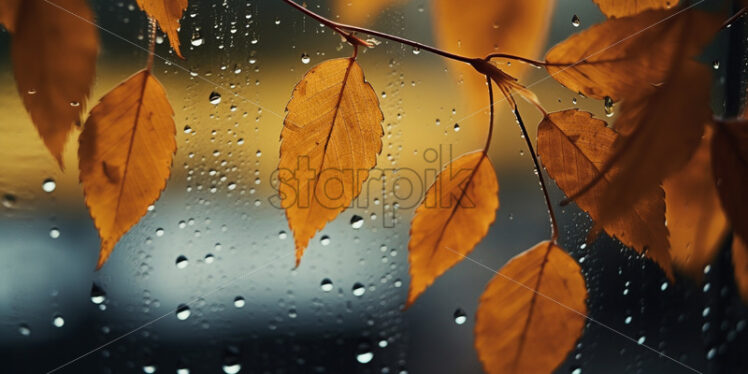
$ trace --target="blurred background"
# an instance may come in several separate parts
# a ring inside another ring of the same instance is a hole
[[[179,31],[186,60],[179,60],[159,33],[155,73],[165,86],[175,113],[178,149],[167,188],[145,217],[121,240],[103,270],[94,272],[100,241],[85,206],[77,175],[77,129],[66,146],[65,169],[60,170],[41,142],[17,94],[9,54],[10,34],[0,31],[0,281],[0,372],[119,373],[142,372],[241,373],[481,373],[473,342],[474,315],[481,292],[494,273],[466,260],[436,281],[409,310],[402,310],[409,283],[407,256],[408,226],[414,210],[436,173],[449,159],[482,147],[487,128],[487,97],[476,94],[461,74],[439,57],[385,40],[358,59],[378,95],[384,114],[384,148],[377,163],[385,178],[371,181],[358,201],[312,239],[299,268],[294,269],[294,243],[283,212],[275,207],[273,173],[278,163],[279,135],[291,90],[309,68],[329,58],[348,56],[352,50],[337,36],[280,1],[190,0]],[[559,208],[562,244],[581,264],[589,287],[590,318],[583,337],[557,373],[748,373],[746,311],[735,291],[728,251],[721,251],[700,285],[684,278],[669,284],[657,266],[608,237],[584,246],[590,220],[575,207]],[[470,256],[495,271],[511,258],[549,236],[548,218],[532,163],[508,106],[499,104],[491,157],[499,178],[501,207],[488,235]],[[100,28],[101,50],[89,109],[106,92],[146,64],[147,20],[133,0],[90,1]],[[399,1],[362,16],[344,10],[357,2],[308,0],[307,7],[332,18],[356,23],[433,45],[437,40],[431,2],[424,0]],[[537,14],[549,31],[534,57],[572,34],[605,19],[590,0],[560,0],[545,14]],[[531,87],[549,112],[577,107],[607,118],[603,103],[567,91],[539,69],[508,67]],[[730,49],[728,33],[723,31],[702,57],[714,66],[714,110],[723,110],[727,78],[724,62]],[[541,116],[530,104],[519,104],[532,138]],[[398,182],[394,169],[409,170],[411,186]],[[704,7],[725,10],[723,2],[705,1]],[[460,53],[462,44],[446,45],[441,47]],[[551,182],[554,202],[563,196]]]

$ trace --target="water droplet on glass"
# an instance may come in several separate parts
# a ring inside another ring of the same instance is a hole
[[[221,101],[221,95],[217,92],[214,91],[210,93],[209,98],[209,102],[214,105],[216,105],[220,103]]]
[[[160,237],[164,235],[164,231],[165,232],[163,228],[157,228],[156,232],[156,236]]]
[[[229,374],[234,374],[239,373],[241,369],[241,365],[239,363],[235,363],[233,364],[224,364],[222,368],[223,368],[224,373]]]
[[[329,236],[327,235],[323,235],[320,239],[320,243],[321,245],[326,246],[330,244],[331,240]]]
[[[320,285],[321,289],[325,292],[329,292],[333,290],[334,286],[332,281],[330,279],[326,278],[324,279],[323,279]]]
[[[184,304],[180,304],[177,309],[176,311],[176,315],[179,320],[186,320],[191,314],[191,312],[190,307]]]
[[[575,13],[572,18],[571,22],[574,27],[579,27],[581,24],[581,22],[579,18]]]
[[[179,269],[183,269],[187,267],[189,263],[188,259],[183,255],[179,255],[181,256],[178,256],[175,262],[177,268]]]
[[[574,368],[572,368],[570,372],[570,374],[582,374],[582,369],[578,367]]]
[[[287,233],[284,231],[280,231],[278,235],[279,239],[281,239],[282,240],[287,238]]]
[[[56,227],[52,227],[54,228],[51,228],[49,233],[50,237],[54,239],[59,238],[61,234],[60,230]]]
[[[416,55],[420,54],[421,51],[420,48],[413,48],[412,52],[413,52],[414,55]]]
[[[370,362],[373,358],[374,357],[373,352],[366,350],[368,351],[357,353],[356,358],[358,362],[362,364],[366,364]]]
[[[460,308],[459,308],[453,313],[454,320],[457,325],[461,325],[465,323],[467,321],[467,317],[465,311]]]
[[[14,206],[17,200],[15,196],[11,194],[4,194],[2,200],[2,205],[6,208],[10,208]]]
[[[80,106],[80,102],[76,101],[73,101],[68,104],[72,107],[78,107]]]
[[[197,47],[197,46],[201,46],[204,42],[204,39],[198,35],[194,35],[192,39],[191,40],[191,45]]]
[[[310,56],[307,54],[305,53],[301,55],[301,62],[304,64],[309,64],[311,60]]]
[[[606,96],[604,100],[604,110],[607,117],[611,117],[614,113],[613,109],[614,105],[614,103],[611,97],[607,96]]]
[[[632,320],[632,316],[627,316],[624,321],[624,323],[628,325],[629,324],[630,324]]]
[[[637,343],[637,344],[642,345],[646,340],[646,336],[642,336],[638,338]]]
[[[93,283],[90,296],[91,300],[94,304],[101,304],[105,301],[106,297],[106,294],[104,290],[99,286],[95,283]]]
[[[364,223],[363,218],[357,215],[353,215],[350,221],[351,227],[354,229],[358,229],[362,227]]]
[[[715,70],[718,70],[720,66],[720,64],[719,60],[714,60],[712,65]]]
[[[43,191],[49,193],[53,192],[56,188],[56,183],[54,179],[50,178],[43,180],[42,187]]]
[[[236,298],[235,296],[234,303],[233,301],[235,307],[238,308],[243,308],[246,304],[246,303],[245,299],[241,296],[237,296]]]
[[[52,322],[54,326],[59,328],[64,326],[65,322],[64,318],[60,315],[55,315],[53,318]]]
[[[206,254],[206,257],[205,255],[204,260],[206,264],[210,264],[214,262],[215,258],[214,255],[210,254]]]
[[[356,282],[358,283],[355,283],[352,289],[352,291],[353,295],[358,297],[362,296],[365,292],[365,288],[363,284]]]
[[[144,365],[142,368],[143,372],[146,373],[150,374],[155,373],[157,369],[155,365]]]
[[[668,287],[668,283],[667,282],[663,282],[660,287],[661,291],[665,291]]]
[[[31,334],[31,330],[29,326],[25,324],[20,324],[18,328],[19,333],[24,336],[28,336]]]

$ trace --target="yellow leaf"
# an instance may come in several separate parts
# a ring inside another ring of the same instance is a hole
[[[554,4],[553,0],[511,1],[451,0],[432,0],[433,27],[438,47],[470,57],[483,57],[491,53],[498,52],[533,58],[539,55],[545,43]],[[461,81],[470,103],[484,103],[486,93],[485,79],[474,71],[469,65],[459,62],[448,60],[449,66],[457,78]],[[521,76],[528,67],[524,64],[515,62],[510,66],[502,66],[502,70],[515,77]]]
[[[43,0],[23,0],[12,39],[11,52],[14,73],[19,93],[44,143],[61,167],[63,166],[62,153],[69,134],[75,124],[79,122],[81,113],[93,82],[99,45],[95,26],[85,21],[93,22],[93,16],[85,0],[61,0],[50,3]]]
[[[672,69],[674,60],[692,57],[700,52],[704,45],[710,41],[722,23],[717,17],[706,13],[690,11],[677,14],[667,11],[648,11],[631,17],[608,20],[572,36],[552,48],[546,55],[546,68],[552,77],[571,90],[596,99],[602,99],[607,96],[616,101],[636,95],[652,86],[661,84]]]
[[[464,258],[487,233],[499,206],[498,193],[499,188],[494,169],[490,161],[483,152],[479,151],[462,156],[448,165],[438,176],[427,192],[411,223],[410,240],[408,245],[411,280],[407,302],[407,306],[411,305],[422,292],[438,277]]]
[[[587,310],[586,304],[587,290],[579,265],[557,245],[544,241],[509,261],[490,282],[481,297],[476,317],[475,336],[475,346],[485,371],[490,374],[519,374],[552,373],[566,358],[583,332]]]
[[[403,3],[406,0],[334,0],[333,5],[334,12],[340,16],[340,21],[356,25],[365,25],[373,23],[381,11],[391,6]]]
[[[748,242],[748,199],[746,199],[746,191],[748,184],[748,121],[744,120],[740,121],[723,123],[718,126],[712,142],[712,165],[716,184],[722,206],[729,219],[735,234],[741,238],[744,243]]]
[[[79,169],[87,206],[101,237],[101,246],[97,269],[105,263],[118,241],[147,211],[148,207],[157,200],[169,177],[173,156],[176,149],[176,133],[172,110],[163,87],[149,70],[143,70],[132,76],[106,94],[91,111],[79,139]]]
[[[167,35],[171,45],[178,57],[183,58],[180,49],[180,43],[178,35],[178,31],[180,26],[179,22],[188,5],[188,0],[137,0],[139,7],[158,22],[159,26]]]
[[[707,127],[700,145],[686,166],[666,179],[663,184],[665,192],[667,225],[670,232],[670,244],[674,265],[694,279],[699,280],[703,278],[704,267],[712,262],[723,241],[728,229],[726,217],[720,205],[712,173],[710,149],[712,136],[711,127]]]
[[[577,191],[586,183],[596,177],[612,154],[613,146],[618,136],[614,130],[607,127],[604,121],[593,118],[591,113],[575,110],[568,110],[560,112],[551,113],[543,119],[538,128],[537,143],[538,153],[547,172],[567,195]],[[602,228],[610,235],[614,236],[624,244],[635,249],[640,253],[644,253],[658,264],[672,280],[671,261],[668,240],[668,230],[665,224],[665,203],[662,189],[656,188],[648,192],[645,197],[636,203],[633,209],[627,211],[625,215],[604,224]],[[588,213],[593,220],[597,221],[603,214],[599,199],[616,170],[612,170],[588,192],[578,197],[575,201],[579,207]]]
[[[0,2],[0,22],[8,31],[12,33],[15,29],[16,19],[18,15],[18,12],[22,3],[22,0],[4,0]]]
[[[637,14],[650,9],[668,9],[678,4],[679,0],[593,0],[598,6],[603,14],[611,18],[617,18]]]
[[[287,114],[281,136],[279,171],[281,205],[285,210],[287,219],[295,238],[297,266],[310,239],[349,205],[359,194],[370,169],[376,165],[377,155],[381,152],[383,131],[381,124],[383,117],[376,94],[370,84],[366,82],[360,66],[351,57],[326,61],[312,68],[297,85],[287,106]]]

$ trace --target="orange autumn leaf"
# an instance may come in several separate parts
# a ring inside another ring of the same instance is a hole
[[[93,83],[97,57],[99,48],[97,31],[93,23],[93,15],[85,0],[61,0],[50,3],[43,0],[23,0],[21,5],[11,43],[11,54],[14,73],[18,91],[27,110],[43,141],[60,166],[63,166],[63,150],[71,130],[78,122]]]
[[[727,220],[720,204],[713,178],[710,149],[712,136],[711,127],[707,127],[700,145],[689,162],[683,168],[666,179],[663,184],[665,192],[667,226],[670,233],[670,246],[674,265],[692,278],[698,280],[702,280],[704,267],[712,262],[720,247],[728,229]]]
[[[333,5],[334,12],[340,16],[340,20],[347,23],[364,25],[373,23],[382,10],[392,6],[401,4],[407,0],[334,0]]]
[[[679,0],[592,0],[600,9],[602,13],[611,18],[617,18],[637,14],[650,9],[668,9],[678,4]]]
[[[552,373],[566,358],[582,334],[587,313],[587,288],[579,264],[559,247],[548,241],[544,241],[510,260],[489,283],[482,295],[476,316],[475,345],[486,374],[517,374]]]
[[[711,120],[710,98],[711,76],[706,66],[687,60],[675,65],[673,72],[664,84],[639,97],[632,98],[622,103],[619,116],[614,127],[625,136],[620,136],[613,145],[613,156],[607,161],[615,166],[618,172],[611,179],[599,199],[602,214],[597,224],[604,225],[628,213],[639,200],[659,187],[665,178],[681,169],[691,158],[701,140],[705,125]]]
[[[531,58],[538,56],[545,44],[554,4],[554,0],[509,1],[448,0],[433,0],[431,8],[435,38],[439,48],[467,56],[483,57],[494,52],[506,53]],[[449,67],[462,84],[469,103],[483,103],[486,90],[484,77],[476,74],[470,66],[461,62],[448,60]],[[502,66],[502,70],[515,77],[521,76],[527,68],[526,64],[514,63],[510,66]]]
[[[715,181],[722,206],[729,219],[735,234],[742,239],[744,243],[748,241],[748,218],[746,192],[748,184],[748,120],[719,123],[712,141],[712,165]]]
[[[150,71],[143,70],[130,77],[105,95],[91,111],[79,139],[79,170],[86,203],[101,240],[101,246],[97,269],[105,263],[118,241],[147,211],[148,207],[157,200],[169,177],[172,160],[176,147],[173,111],[163,87]]]
[[[15,29],[16,21],[19,11],[21,5],[23,0],[4,0],[0,2],[0,22],[8,31],[12,33]]]
[[[289,226],[294,233],[297,267],[310,239],[349,205],[359,194],[371,168],[375,167],[377,155],[381,152],[383,131],[381,124],[383,117],[376,94],[370,84],[365,81],[362,69],[352,57],[326,61],[312,68],[297,85],[287,106],[287,114],[281,136],[279,172],[281,204],[285,211]]]
[[[649,11],[628,17],[608,20],[574,35],[553,47],[546,55],[546,68],[552,77],[571,90],[592,98],[601,99],[609,97],[616,101],[639,94],[643,90],[662,83],[670,72],[675,60],[693,57],[710,41],[722,23],[718,17],[703,12],[687,11],[677,14],[671,11]]]
[[[732,257],[734,268],[734,273],[735,281],[742,299],[745,304],[748,304],[748,247],[745,242],[736,236],[733,238],[732,249]]]
[[[490,226],[494,221],[496,212],[499,206],[498,193],[498,184],[493,166],[484,152],[480,151],[464,155],[452,162],[439,174],[416,211],[411,223],[410,238],[408,245],[411,281],[406,306],[410,306],[425,289],[433,283],[435,279],[464,258],[487,233]]]
[[[136,0],[139,7],[158,22],[159,27],[167,34],[169,41],[175,52],[181,58],[183,58],[180,49],[180,43],[178,33],[180,25],[180,20],[184,11],[188,5],[188,0]]]
[[[604,121],[593,118],[591,113],[572,109],[548,114],[538,126],[537,150],[543,164],[549,175],[567,195],[577,191],[586,183],[598,175],[613,152],[613,145],[618,137],[617,133],[606,125]],[[671,261],[668,240],[668,230],[665,224],[665,206],[662,188],[655,188],[650,191],[624,215],[604,224],[602,228],[610,235],[615,237],[625,245],[633,248],[640,253],[644,253],[658,264],[672,280]],[[575,202],[596,221],[603,215],[599,201],[601,195],[610,182],[614,169],[587,193],[578,197]]]

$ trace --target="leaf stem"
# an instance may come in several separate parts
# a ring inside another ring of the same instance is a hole
[[[544,61],[540,61],[522,57],[503,53],[493,53],[488,55],[487,55],[485,59],[488,60],[495,58],[499,58],[510,59],[526,63],[532,65],[536,67],[542,67],[548,64]]]
[[[494,98],[492,84],[490,76],[486,75],[486,79],[488,87],[490,114],[490,119],[488,132],[486,142],[483,151],[484,155],[486,156],[491,143],[493,133],[494,123]]]
[[[722,24],[721,29],[723,29],[731,27],[733,22],[739,18],[743,16],[748,12],[748,8],[744,7],[739,10],[732,16],[729,18]]]
[[[146,70],[150,72],[152,69],[154,60],[155,48],[157,29],[156,21],[153,17],[149,17],[149,30],[150,34],[149,39],[149,47],[148,51],[149,51],[148,59],[146,65]]]
[[[345,38],[352,44],[357,44],[369,47],[372,46],[351,34],[357,32],[379,37],[410,46],[417,49],[426,51],[457,61],[470,64],[479,58],[465,56],[453,53],[428,45],[401,37],[378,31],[352,25],[336,22],[326,18],[302,6],[291,0],[281,0],[303,13],[335,31]],[[544,63],[524,58],[507,54],[501,54],[501,57],[531,63],[535,65]],[[351,41],[351,37],[358,40]]]
[[[544,197],[545,201],[547,207],[551,225],[551,240],[553,244],[557,243],[558,235],[558,225],[550,198],[540,164],[524,123],[518,108],[515,103],[513,111],[526,143],[534,164],[535,168]]]

